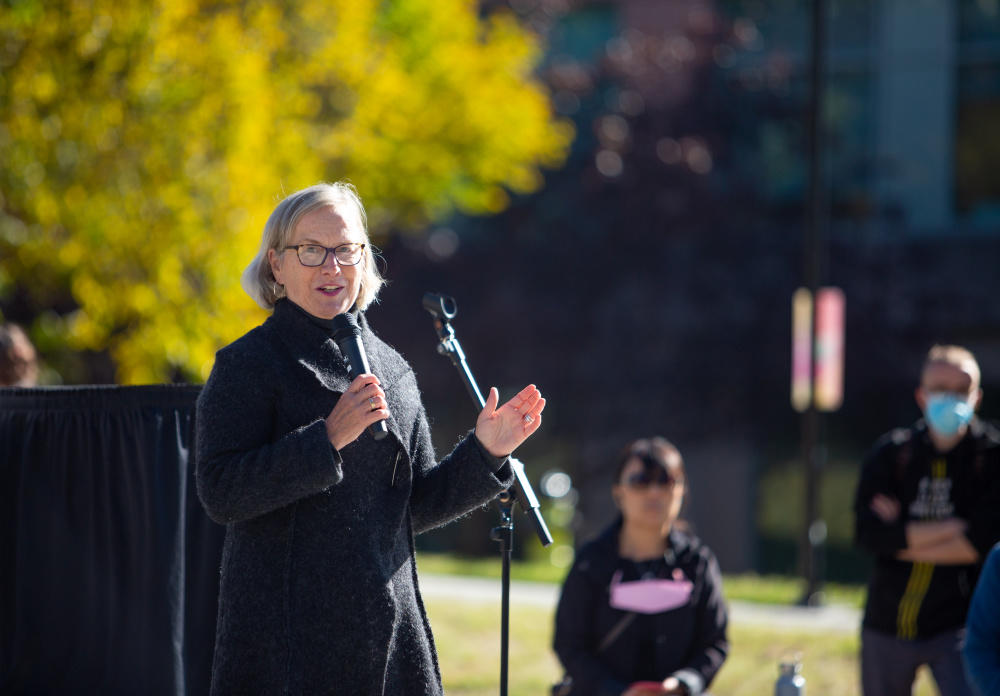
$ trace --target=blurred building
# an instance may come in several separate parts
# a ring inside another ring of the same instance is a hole
[[[995,0],[831,0],[828,4],[828,86],[826,111],[834,220],[883,220],[905,224],[914,234],[996,233],[1000,227],[1000,183],[988,173],[1000,152],[1000,4]],[[594,86],[594,76],[608,70],[625,91],[609,109],[628,119],[649,110],[662,112],[665,136],[689,119],[681,112],[705,98],[740,123],[708,146],[708,158],[686,146],[680,154],[694,171],[724,179],[733,187],[749,186],[767,206],[799,206],[807,173],[802,155],[803,108],[808,87],[809,3],[780,0],[624,0],[573,2],[560,14],[562,3],[525,0],[511,4],[534,9],[527,14],[547,33],[550,78],[556,89],[556,102],[568,115],[578,115],[583,92]],[[669,140],[656,150],[669,165],[679,153]],[[621,176],[616,166],[598,166],[606,175]],[[606,132],[601,145],[623,141]]]

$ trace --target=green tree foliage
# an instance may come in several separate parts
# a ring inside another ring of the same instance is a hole
[[[75,350],[109,351],[121,383],[157,382],[179,373],[198,382],[209,373],[215,350],[261,320],[263,315],[237,285],[239,274],[256,251],[265,218],[283,194],[320,180],[349,179],[358,186],[368,206],[374,234],[416,228],[452,209],[489,214],[505,207],[507,191],[528,192],[541,185],[540,167],[560,164],[572,135],[570,127],[554,118],[544,87],[532,76],[540,48],[507,12],[481,17],[473,0],[158,0],[2,0],[0,14],[0,301],[16,292],[42,313],[35,331],[57,337]]]

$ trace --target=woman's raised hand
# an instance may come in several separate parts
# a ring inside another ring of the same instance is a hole
[[[491,388],[485,405],[477,419],[475,435],[488,452],[498,457],[506,456],[537,430],[541,423],[541,414],[546,402],[535,385],[529,385],[498,409],[499,393],[495,387]]]
[[[389,416],[385,394],[377,377],[372,373],[358,375],[351,383],[348,389],[339,399],[326,419],[326,428],[328,437],[332,445],[338,450],[356,440],[366,427]]]

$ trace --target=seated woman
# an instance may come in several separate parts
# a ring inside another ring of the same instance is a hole
[[[554,647],[572,682],[572,695],[644,696],[655,694],[700,694],[711,683],[729,651],[726,635],[727,613],[722,594],[720,569],[712,552],[690,533],[678,518],[685,492],[685,469],[678,449],[661,437],[633,441],[618,458],[612,494],[622,515],[598,537],[581,548],[564,583],[556,615]]]

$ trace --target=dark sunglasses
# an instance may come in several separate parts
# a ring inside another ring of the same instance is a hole
[[[660,469],[654,472],[644,471],[634,473],[627,477],[624,483],[629,488],[644,490],[653,485],[669,488],[673,488],[678,481],[669,475],[666,471]]]

